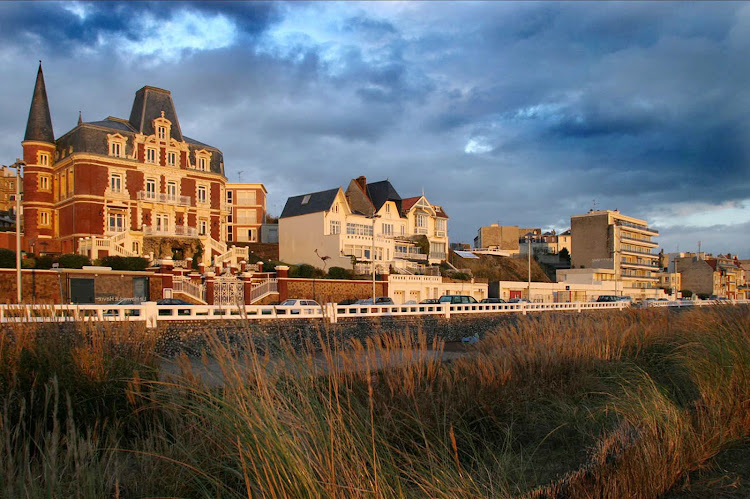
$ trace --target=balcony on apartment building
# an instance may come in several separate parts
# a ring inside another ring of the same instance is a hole
[[[165,193],[158,193],[150,191],[139,191],[137,194],[137,199],[154,203],[169,204],[180,206],[191,206],[191,200],[190,196],[181,196]]]
[[[650,235],[654,236],[658,236],[659,234],[658,230],[651,228],[647,226],[633,223],[620,220],[616,220],[615,225],[637,230]]]
[[[656,272],[659,270],[658,264],[649,262],[634,262],[628,261],[625,259],[621,259],[621,266],[626,267],[630,267],[640,269],[645,269],[650,270]]]
[[[145,236],[168,236],[191,237],[200,237],[200,235],[195,227],[184,226],[180,225],[174,227],[154,226],[143,225],[143,231]]]
[[[622,248],[620,250],[621,253],[630,253],[635,254],[639,256],[643,256],[655,258],[659,258],[659,254],[652,253],[650,249],[632,248],[628,249]]]
[[[427,255],[418,251],[410,251],[406,252],[400,251],[394,251],[394,259],[411,260],[422,261],[426,261],[428,257]]]
[[[660,276],[656,275],[644,275],[638,274],[634,272],[622,272],[620,276],[624,279],[645,280],[654,281],[658,281]]]
[[[621,235],[620,240],[624,242],[634,243],[639,245],[646,246],[650,248],[654,248],[658,247],[658,243],[654,242],[649,239],[641,239],[625,235]]]

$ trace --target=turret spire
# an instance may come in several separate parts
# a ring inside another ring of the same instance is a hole
[[[30,108],[24,140],[27,141],[31,140],[54,143],[54,136],[42,68],[40,60],[34,91]]]

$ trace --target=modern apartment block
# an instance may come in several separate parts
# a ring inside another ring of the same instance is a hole
[[[23,180],[25,197],[23,202],[25,235],[32,252],[80,252],[96,258],[108,255],[169,257],[178,254],[186,258],[196,253],[201,245],[203,263],[209,263],[212,258],[231,253],[224,242],[227,238],[226,180],[222,152],[214,147],[183,135],[170,91],[148,86],[136,91],[129,119],[110,117],[98,121],[84,122],[80,116],[75,127],[58,138],[54,136],[42,69],[39,65],[25,136],[22,144],[26,166]]]
[[[483,226],[478,229],[477,235],[474,239],[474,248],[479,249],[486,249],[492,251],[502,250],[515,254],[519,253],[519,240],[526,233],[521,233],[519,227],[515,225],[509,226],[502,226],[498,224],[492,224],[488,226]]]
[[[659,283],[659,256],[655,249],[659,245],[652,239],[659,235],[658,231],[648,226],[646,221],[623,215],[617,210],[591,210],[587,214],[571,216],[571,265],[573,269],[613,269],[612,278],[623,283],[623,287],[638,288],[656,288]]]
[[[226,183],[227,231],[227,242],[260,242],[261,225],[265,223],[267,190],[262,183]]]
[[[448,247],[447,224],[448,217],[440,206],[432,204],[423,195],[403,200],[388,180],[368,184],[364,176],[352,180],[345,192],[341,187],[288,198],[279,220],[279,256],[282,261],[295,264],[307,263],[322,268],[335,266],[354,269],[362,273],[369,272],[373,263],[379,270],[386,271],[392,266],[396,271],[412,271],[446,260]]]

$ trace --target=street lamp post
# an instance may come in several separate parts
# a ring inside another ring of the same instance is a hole
[[[376,302],[376,288],[375,281],[376,277],[375,264],[375,231],[376,219],[379,215],[373,214],[372,219],[372,235],[371,256],[370,254],[371,260],[372,282],[372,296],[373,306]]]
[[[21,167],[26,165],[22,159],[17,158],[15,163],[10,166],[16,168],[17,173],[16,178],[15,198],[16,206],[15,212],[16,232],[16,273],[17,295],[17,302],[19,305],[22,301],[22,287],[21,264],[21,248],[20,225],[21,193],[20,195]]]
[[[526,234],[527,243],[528,247],[527,252],[528,250],[528,299],[531,303],[531,238],[535,235],[532,231]]]

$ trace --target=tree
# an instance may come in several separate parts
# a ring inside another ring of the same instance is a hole
[[[569,263],[570,263],[571,259],[571,257],[567,248],[562,248],[559,252],[558,256],[560,261],[565,261]]]
[[[686,289],[680,291],[682,295],[683,298],[691,298],[693,294],[694,293],[690,290]]]

